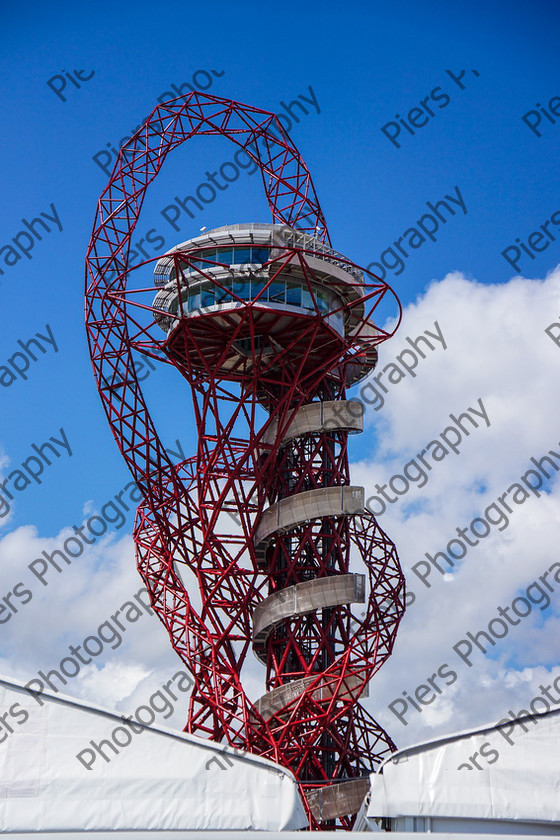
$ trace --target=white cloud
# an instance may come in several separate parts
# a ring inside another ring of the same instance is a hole
[[[70,533],[67,528],[53,538],[39,537],[35,526],[24,526],[6,535],[0,542],[0,592],[11,595],[0,617],[4,622],[1,627],[3,658],[0,662],[0,673],[26,682],[38,676],[40,670],[48,676],[53,669],[59,672],[62,659],[71,655],[70,646],[74,646],[85,661],[76,676],[66,676],[66,686],[53,674],[50,679],[60,692],[121,711],[131,712],[183,667],[170,645],[167,633],[156,617],[142,610],[134,598],[143,585],[135,568],[133,543],[129,535],[103,537],[67,566],[53,551],[60,548]],[[60,573],[52,565],[44,576],[45,585],[30,572],[29,565],[43,555],[44,550],[54,557],[60,565]],[[92,642],[90,657],[83,649],[84,638],[102,636],[103,650],[99,653]],[[186,718],[186,703],[184,698],[178,716],[173,716],[173,724],[182,729]],[[128,612],[134,621],[117,612],[127,601],[138,605],[138,612]],[[19,598],[17,592],[31,593]]]
[[[489,535],[469,550],[445,578],[433,569],[427,588],[410,569],[425,558],[425,553],[446,552],[447,543],[472,521],[532,467],[530,457],[540,458],[551,449],[560,454],[558,377],[560,350],[543,330],[557,318],[560,283],[559,269],[542,281],[517,278],[501,286],[481,285],[455,273],[432,285],[405,313],[398,337],[383,347],[377,373],[409,345],[404,339],[415,338],[438,322],[447,344],[446,351],[439,347],[418,363],[416,374],[390,387],[382,409],[366,408],[368,428],[374,423],[377,433],[374,443],[351,468],[352,483],[365,485],[368,497],[395,475],[450,423],[449,415],[464,412],[481,398],[491,421],[489,429],[483,421],[460,443],[460,455],[451,453],[433,467],[428,482],[421,490],[411,481],[411,488],[379,518],[380,524],[396,543],[410,588],[417,595],[400,628],[394,654],[374,679],[369,706],[400,745],[500,718],[512,704],[521,707],[534,695],[533,688],[515,677],[528,668],[559,665],[557,626],[560,613],[560,583],[553,582],[552,604],[542,613],[537,607],[484,657],[480,652],[469,669],[452,648],[468,632],[487,631],[489,621],[558,559],[554,548],[560,535],[560,482],[556,471],[540,498],[533,496],[522,505],[510,504],[509,525],[500,531],[494,526]],[[419,714],[411,705],[406,729],[386,707],[405,690],[412,695],[444,662],[457,672],[457,680]]]

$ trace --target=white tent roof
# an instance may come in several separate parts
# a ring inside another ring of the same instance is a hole
[[[371,778],[371,796],[367,817],[396,817],[404,816],[451,817],[457,819],[519,821],[534,823],[560,822],[560,709],[517,720],[521,722],[501,731],[496,725],[461,733],[442,739],[410,747],[394,753]],[[472,756],[481,769],[473,766]],[[512,744],[502,734],[507,733]]]
[[[116,739],[125,744],[129,730],[118,714],[61,695],[41,694],[42,705],[17,682],[0,677],[0,712],[3,722],[0,728],[0,832],[50,831],[161,830],[204,830],[213,829],[277,831],[304,827],[307,823],[295,780],[289,772],[272,762],[247,754],[234,754],[226,748],[192,736],[152,726],[132,736],[131,742],[115,754],[107,748],[111,761],[97,760],[89,771],[75,758],[91,741],[110,740],[115,728],[122,727]]]

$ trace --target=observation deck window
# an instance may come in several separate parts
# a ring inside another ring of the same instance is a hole
[[[268,294],[268,290],[263,293],[263,290],[266,284],[267,280],[263,279],[252,279],[251,284],[251,298],[255,300],[258,296],[258,302],[266,302]]]
[[[329,297],[328,293],[320,289],[316,294],[317,308],[322,312],[328,312],[329,308]]]
[[[251,283],[250,279],[236,279],[233,284],[232,290],[234,295],[243,300],[249,300],[252,296],[256,296],[254,291],[251,295]]]
[[[267,293],[268,301],[272,303],[286,303],[286,283],[284,282],[273,281],[268,288]]]
[[[220,304],[258,299],[256,303],[265,305],[270,304],[286,305],[295,309],[306,310],[311,313],[319,312],[325,315],[339,309],[341,304],[336,294],[327,289],[316,287],[311,290],[305,285],[293,280],[275,280],[269,283],[266,278],[232,278],[220,279],[220,286],[210,282],[205,282],[183,289],[182,296],[184,313],[193,313]],[[343,328],[343,316],[341,311],[335,315],[341,331]],[[178,309],[178,302],[176,298],[170,306],[170,311],[176,313]]]
[[[191,268],[200,268],[205,269],[212,268],[212,263],[225,264],[225,265],[254,263],[255,264],[262,264],[268,261],[270,256],[270,249],[265,247],[247,246],[248,247],[235,248],[227,247],[206,249],[196,254],[197,259],[192,262],[190,267],[186,268],[187,272]]]
[[[313,298],[308,288],[302,288],[302,307],[308,309],[315,309]]]
[[[288,280],[286,288],[286,303],[290,305],[301,307],[302,303],[302,294],[303,290],[301,284],[296,283]]]
[[[215,305],[215,286],[211,285],[207,285],[206,287],[202,287],[200,291],[200,306],[203,308]],[[189,302],[191,298],[191,295],[189,292],[188,298]],[[189,311],[192,311],[190,305],[189,306]],[[197,297],[196,292],[193,297]]]
[[[208,293],[202,293],[199,291],[191,292],[185,302],[183,302],[187,304],[188,312],[193,312],[202,307],[213,305],[214,300],[212,296],[212,303],[201,302],[204,298],[203,299],[203,295]],[[210,297],[208,294],[208,298]]]
[[[233,299],[231,292],[232,286],[232,281],[229,279],[225,279],[220,282],[224,289],[215,286],[216,304],[231,302]]]

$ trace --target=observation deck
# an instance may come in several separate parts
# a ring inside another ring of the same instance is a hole
[[[283,337],[289,335],[296,354],[298,333],[309,334],[309,319],[322,319],[318,345],[333,351],[338,343],[341,350],[359,333],[360,339],[371,339],[378,334],[373,325],[364,320],[366,287],[362,271],[316,237],[282,225],[247,223],[220,227],[179,244],[157,262],[154,273],[155,285],[160,288],[154,300],[155,320],[168,336],[168,343],[181,345],[195,367],[205,364],[190,347],[184,348],[186,320],[189,334],[210,363],[219,358],[222,372],[248,373],[253,367],[255,359],[274,356],[283,346]],[[370,372],[377,360],[376,347],[368,347],[361,358],[359,376],[351,378],[353,382]],[[224,355],[225,342],[235,329],[238,337]],[[315,363],[311,352],[310,365]]]

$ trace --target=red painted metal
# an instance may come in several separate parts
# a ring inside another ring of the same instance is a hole
[[[358,701],[370,679],[389,655],[404,608],[404,582],[395,548],[369,513],[348,517],[326,517],[303,524],[271,542],[264,570],[256,555],[254,537],[261,513],[269,504],[303,490],[349,484],[347,432],[320,431],[282,444],[282,435],[299,407],[314,400],[344,400],[347,381],[371,368],[376,345],[393,334],[366,328],[390,287],[365,271],[360,291],[365,308],[362,326],[351,339],[334,333],[320,313],[293,320],[293,330],[270,356],[253,349],[251,362],[226,371],[223,364],[240,336],[250,340],[263,316],[257,301],[244,302],[226,332],[211,315],[195,319],[178,310],[170,337],[161,340],[156,323],[162,316],[153,302],[155,288],[150,281],[137,284],[128,260],[131,238],[149,185],[158,174],[168,153],[195,134],[223,135],[245,150],[259,166],[273,222],[311,234],[328,247],[330,240],[311,177],[296,148],[274,114],[198,92],[161,104],[120,152],[112,177],[100,198],[86,261],[86,322],[92,361],[100,394],[113,434],[144,500],[139,509],[134,533],[139,571],[150,592],[153,607],[169,633],[174,648],[194,677],[186,730],[269,757],[294,771],[303,791],[366,775],[394,745]],[[308,677],[306,690],[265,720],[243,689],[242,674],[252,642],[252,615],[256,605],[270,593],[307,579],[348,573],[358,559],[365,565],[369,594],[359,619],[344,605],[289,619],[277,627],[266,644],[266,681],[268,690]],[[161,443],[135,371],[137,353],[176,367],[191,387],[198,436],[197,453],[176,467]],[[313,279],[309,249],[290,246],[275,260],[278,272],[295,259],[309,282]],[[177,284],[193,260],[193,252],[174,253]],[[267,313],[266,328],[273,332],[278,312]],[[273,420],[279,424],[271,442],[263,439]],[[309,814],[313,829],[333,825]],[[353,815],[341,815],[336,825],[350,827]],[[348,691],[348,677],[354,678],[356,689]]]

